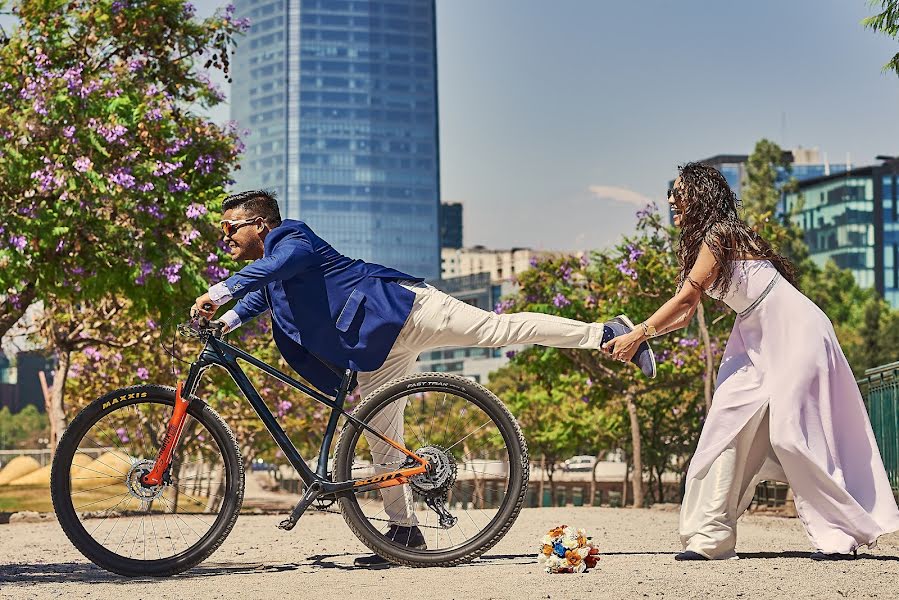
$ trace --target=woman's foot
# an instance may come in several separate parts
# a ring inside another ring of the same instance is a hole
[[[810,554],[810,559],[818,561],[850,560],[857,559],[857,550],[854,550],[850,553],[826,553],[819,551]]]
[[[702,560],[709,560],[708,558],[696,552],[688,550],[675,555],[675,560],[679,561]]]

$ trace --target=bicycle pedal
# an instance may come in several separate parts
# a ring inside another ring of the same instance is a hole
[[[277,526],[277,528],[287,531],[292,530],[298,522],[288,518],[280,522]]]

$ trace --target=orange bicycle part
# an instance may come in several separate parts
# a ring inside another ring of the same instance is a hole
[[[382,439],[392,446],[418,462],[417,466],[409,467],[381,474],[371,477],[355,481],[353,487],[358,487],[371,485],[375,489],[380,489],[404,484],[408,482],[408,478],[423,473],[427,472],[428,461],[410,451],[403,445],[385,437]]]
[[[177,387],[173,414],[168,424],[165,436],[152,470],[141,478],[141,483],[148,486],[161,485],[163,475],[171,464],[174,451],[183,430],[187,410],[190,400],[182,398],[183,383],[179,382]]]

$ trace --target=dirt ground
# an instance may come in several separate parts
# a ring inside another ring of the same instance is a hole
[[[525,509],[508,535],[481,559],[459,567],[423,569],[395,568],[371,570],[354,569],[351,562],[366,549],[350,532],[338,514],[308,513],[292,533],[275,529],[281,517],[273,515],[242,515],[227,541],[207,562],[180,576],[163,580],[123,578],[98,569],[76,551],[55,522],[0,525],[0,598],[152,598],[191,599],[236,598],[264,599],[343,597],[407,599],[570,598],[805,598],[899,598],[899,533],[882,537],[876,550],[862,550],[857,561],[820,563],[808,560],[809,544],[798,520],[756,515],[745,516],[740,522],[739,560],[693,563],[674,562],[673,556],[679,549],[676,511],[599,508]],[[579,575],[550,575],[543,572],[535,559],[539,538],[551,527],[562,523],[585,528],[603,552],[598,568]]]

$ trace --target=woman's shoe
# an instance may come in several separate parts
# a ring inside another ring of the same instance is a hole
[[[703,560],[709,560],[708,558],[696,552],[688,550],[675,555],[675,560],[680,561]]]
[[[826,553],[819,551],[810,554],[810,559],[818,561],[852,560],[857,559],[857,548],[850,553]]]

